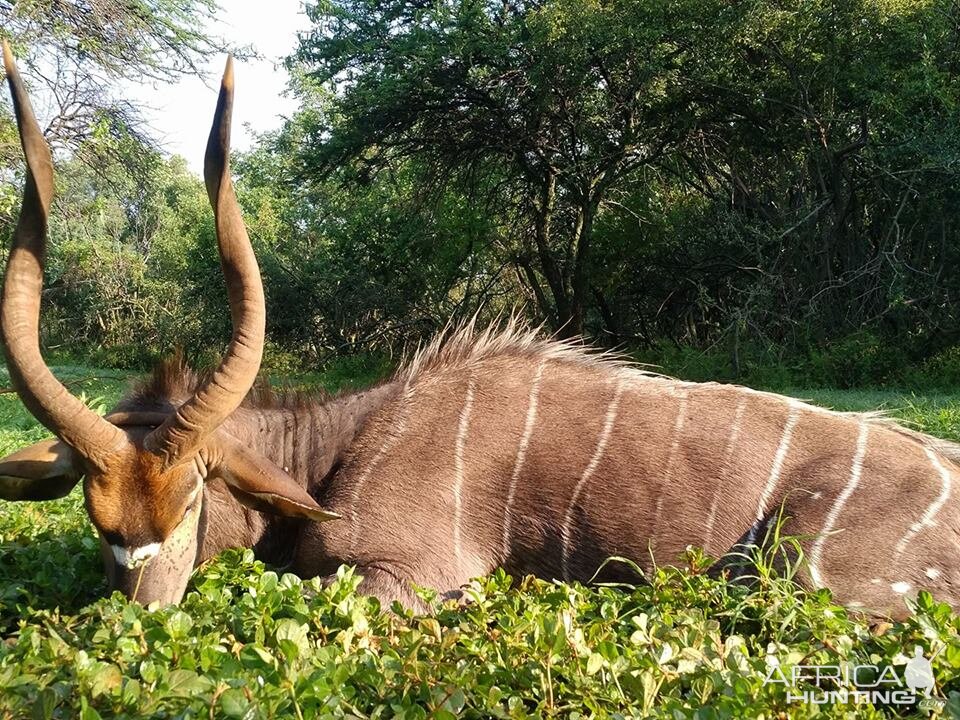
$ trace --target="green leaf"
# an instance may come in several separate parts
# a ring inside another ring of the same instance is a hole
[[[211,679],[198,675],[195,671],[181,669],[177,669],[170,672],[166,679],[166,687],[171,695],[187,697],[203,693],[209,692],[214,688],[214,683]]]
[[[241,718],[252,717],[253,711],[251,704],[241,690],[234,688],[230,688],[223,693],[220,697],[220,706],[225,716],[233,718]]]
[[[96,662],[92,668],[88,677],[91,695],[95,698],[101,695],[110,694],[115,690],[120,687],[122,680],[122,675],[118,667],[110,663]]]
[[[604,665],[604,660],[602,656],[596,653],[591,653],[588,659],[586,669],[588,675],[593,675],[599,671]]]
[[[44,688],[38,694],[31,711],[32,717],[36,720],[47,720],[52,717],[57,700],[56,693],[50,688]]]
[[[182,639],[187,637],[194,624],[192,618],[186,613],[180,610],[175,610],[167,619],[164,625],[169,633],[171,638],[178,639]]]

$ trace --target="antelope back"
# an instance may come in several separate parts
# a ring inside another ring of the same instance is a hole
[[[347,521],[307,530],[313,541],[301,560],[308,571],[327,572],[341,562],[359,565],[368,592],[417,604],[410,584],[432,587],[453,594],[470,579],[502,566],[514,575],[589,581],[612,555],[632,558],[646,573],[658,564],[676,563],[688,547],[703,547],[715,557],[728,556],[717,570],[755,576],[757,568],[739,560],[765,550],[775,529],[799,538],[806,557],[798,578],[811,587],[829,587],[841,602],[876,615],[905,615],[905,600],[925,588],[958,607],[960,511],[953,497],[960,447],[903,428],[871,414],[837,413],[784,396],[734,386],[688,383],[651,374],[512,327],[501,333],[475,334],[470,327],[433,346],[397,376],[404,389],[365,426],[320,500]],[[607,564],[601,579],[638,581],[627,565]],[[305,556],[323,551],[325,566]]]

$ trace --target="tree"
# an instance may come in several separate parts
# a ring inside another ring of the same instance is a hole
[[[230,327],[223,280],[216,257],[208,264],[197,259],[203,254],[216,254],[212,215],[203,185],[180,158],[165,160],[155,153],[148,156],[146,175],[132,176],[120,162],[101,172],[76,159],[62,162],[58,168],[57,191],[51,216],[49,256],[46,265],[41,328],[47,345],[113,365],[140,365],[179,346],[199,356],[205,348],[219,348]]]
[[[295,115],[280,132],[262,136],[256,149],[235,159],[239,196],[259,260],[267,294],[269,334],[273,342],[313,362],[350,352],[393,351],[407,340],[429,337],[452,318],[468,318],[484,303],[503,309],[498,300],[510,278],[504,268],[496,264],[490,238],[496,233],[491,221],[452,188],[426,197],[417,192],[424,173],[418,163],[409,161],[361,181],[347,167],[323,181],[299,182],[299,155],[294,151],[315,123],[309,110]]]
[[[920,3],[909,0],[878,4],[864,0],[833,0],[789,3],[750,2],[710,101],[717,121],[705,123],[662,167],[702,204],[705,200],[716,219],[698,232],[709,238],[708,227],[715,226],[713,251],[724,246],[731,265],[750,269],[732,272],[740,297],[712,298],[744,310],[727,316],[731,325],[746,318],[752,331],[780,344],[822,343],[859,331],[880,332],[913,352],[932,341],[932,351],[958,338],[956,303],[958,289],[956,236],[960,178],[960,85],[957,81],[960,5],[944,0]],[[738,234],[737,250],[723,239]],[[718,216],[725,207],[727,222]]]
[[[595,223],[633,172],[652,163],[683,141],[698,122],[698,106],[741,11],[730,2],[613,0],[585,3],[581,0],[436,2],[427,4],[413,0],[336,0],[307,6],[317,30],[303,37],[293,60],[309,80],[328,86],[332,105],[305,152],[306,172],[328,173],[347,160],[355,160],[374,174],[401,158],[416,157],[430,169],[437,184],[456,179],[472,186],[487,185],[492,171],[505,174],[498,199],[512,203],[521,222],[511,257],[545,318],[568,335],[581,334],[593,291],[590,280]]]
[[[153,145],[143,128],[139,110],[111,88],[118,80],[168,82],[186,74],[197,74],[201,60],[225,52],[225,41],[211,36],[206,28],[219,9],[216,0],[152,0],[148,2],[55,0],[40,2],[21,0],[0,0],[0,37],[10,40],[18,57],[18,65],[33,90],[34,100],[50,106],[44,133],[54,147],[86,154],[85,162],[106,167],[111,160],[121,159],[133,167],[146,157],[138,153],[139,148]],[[16,148],[10,148],[10,134],[2,131],[9,122],[9,102],[3,93],[3,117],[0,121],[0,159],[18,154]]]
[[[215,0],[151,0],[147,2],[103,0],[93,3],[67,0],[27,1],[0,0],[0,37],[10,41],[44,127],[44,134],[54,149],[58,166],[80,161],[102,177],[101,185],[118,182],[113,194],[123,195],[128,180],[144,189],[151,186],[157,160],[157,148],[142,123],[139,109],[115,92],[117,81],[169,82],[184,74],[195,73],[201,60],[225,51],[225,42],[210,35],[206,27],[219,9]],[[0,238],[8,235],[15,221],[22,183],[22,153],[6,91],[0,94],[0,187]]]

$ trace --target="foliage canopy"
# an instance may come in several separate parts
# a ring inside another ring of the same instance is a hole
[[[903,382],[905,366],[943,363],[960,336],[958,261],[958,11],[948,0],[740,3],[677,1],[414,2],[410,0],[327,0],[306,5],[313,26],[287,59],[300,109],[276,132],[266,134],[233,165],[267,286],[273,361],[280,367],[311,366],[348,353],[392,353],[478,311],[485,319],[518,307],[551,329],[639,352],[655,360],[666,352],[710,351],[728,358],[716,377],[735,379],[769,363],[839,368],[826,382]],[[143,362],[156,352],[128,353],[131,336],[155,352],[178,344],[199,355],[221,347],[227,326],[207,213],[195,185],[140,150],[138,168],[125,166],[127,141],[98,133],[62,159],[63,188],[84,187],[102,200],[64,195],[55,209],[74,219],[55,223],[51,256],[50,343],[82,356],[94,345],[125,362]],[[181,7],[194,21],[161,2],[153,8],[154,34],[179,26],[188,40],[148,43],[140,72],[154,75],[169,42],[188,59],[213,51],[217,43],[190,34],[210,6],[205,1]],[[114,273],[101,273],[92,251],[73,247],[60,230],[107,243],[126,258]],[[79,163],[87,147],[113,147],[119,155],[87,176]],[[13,191],[0,193],[0,215],[7,229],[15,206]],[[829,354],[842,346],[860,372],[844,370]],[[66,22],[57,42],[79,48]],[[180,324],[158,316],[184,311]],[[24,19],[21,32],[40,32]]]

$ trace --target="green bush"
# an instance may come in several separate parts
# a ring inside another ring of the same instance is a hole
[[[928,387],[948,388],[960,386],[960,346],[953,346],[942,351],[925,361],[918,372],[911,378],[913,385],[922,385]]]
[[[732,354],[715,346],[707,349],[662,344],[633,356],[638,362],[649,365],[649,369],[687,380],[702,381],[734,382],[772,390],[813,387],[850,389],[861,388],[903,387],[915,390],[932,390],[947,391],[960,386],[960,347],[950,347],[925,360],[915,360],[905,348],[886,342],[873,334],[861,333],[826,345],[812,348],[801,354],[759,344],[743,344],[738,350],[739,365],[735,366]]]
[[[903,381],[911,364],[909,357],[902,348],[891,344],[872,334],[862,332],[810,352],[810,377],[815,384],[845,388],[896,384]]]
[[[937,696],[903,712],[909,716],[940,715],[960,709],[960,618],[922,594],[913,617],[878,634],[834,604],[827,593],[807,594],[780,580],[754,590],[704,576],[695,557],[691,570],[659,570],[648,587],[591,589],[527,579],[515,586],[503,572],[470,585],[468,606],[442,605],[430,616],[414,616],[395,606],[394,613],[382,613],[375,600],[356,594],[357,577],[345,567],[331,586],[268,570],[247,551],[229,551],[196,574],[182,605],[151,611],[114,596],[68,613],[16,605],[17,627],[0,650],[0,710],[14,717],[261,717],[659,717],[740,718],[787,714],[791,717],[846,717],[847,708],[787,704],[784,687],[764,683],[773,657],[786,669],[795,664],[837,665],[845,662],[892,666],[901,678],[909,650],[918,645],[929,655],[936,651]],[[857,718],[890,717],[896,709],[862,705]]]

